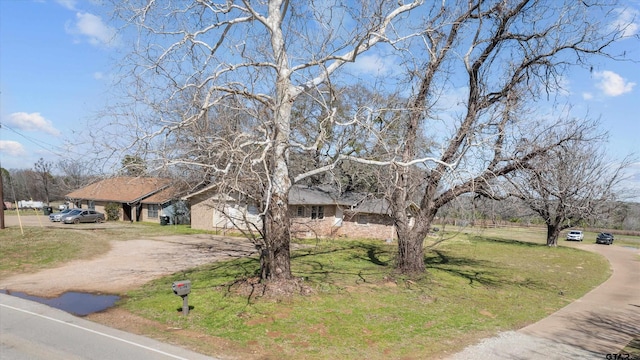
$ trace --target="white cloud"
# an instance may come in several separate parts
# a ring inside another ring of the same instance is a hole
[[[373,54],[374,55],[363,55],[357,58],[353,67],[352,67],[356,72],[377,75],[385,75],[392,74],[397,67],[395,63],[391,57],[386,57]]]
[[[89,13],[78,12],[76,15],[76,23],[67,23],[66,29],[69,34],[76,35],[86,38],[89,43],[93,45],[115,46],[117,43],[116,33],[115,29],[105,24],[100,17]]]
[[[636,83],[630,82],[614,72],[605,70],[601,72],[595,72],[594,75],[595,79],[600,80],[596,85],[599,89],[603,91],[605,95],[613,97],[621,95],[625,93],[631,92]]]
[[[20,112],[16,113],[12,113],[9,117],[9,121],[8,122],[19,129],[29,131],[40,131],[56,136],[60,135],[60,131],[54,128],[51,122],[43,117],[40,113],[31,113]]]
[[[610,25],[611,30],[618,31],[622,31],[622,37],[631,37],[639,33],[640,27],[640,23],[638,23],[638,19],[640,19],[640,11],[630,8],[624,9],[616,9],[617,17]]]
[[[70,10],[76,10],[76,5],[77,1],[75,0],[56,0],[57,3]]]
[[[582,94],[582,98],[585,100],[591,100],[595,97],[594,96],[592,93],[588,92],[585,92],[583,93]]]
[[[95,72],[93,75],[94,79],[98,80],[102,80],[104,78],[104,74],[101,72]]]
[[[26,151],[22,144],[18,142],[14,141],[6,140],[0,140],[0,152],[5,153],[10,156],[15,157],[22,157],[26,155]]]

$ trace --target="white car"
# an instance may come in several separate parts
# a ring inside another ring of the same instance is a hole
[[[566,240],[571,241],[582,241],[584,236],[582,231],[573,230],[575,231],[570,231],[567,235]]]

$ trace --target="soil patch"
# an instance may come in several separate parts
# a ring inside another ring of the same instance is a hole
[[[255,248],[248,240],[240,238],[232,238],[210,235],[190,235],[186,236],[172,236],[146,239],[110,242],[111,250],[104,255],[94,259],[72,261],[62,266],[30,274],[19,274],[0,280],[0,288],[13,291],[19,291],[42,297],[55,297],[67,291],[97,293],[120,294],[138,288],[149,281],[163,276],[212,262],[234,258],[249,256],[255,253]]]

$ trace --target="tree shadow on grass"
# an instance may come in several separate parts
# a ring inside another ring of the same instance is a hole
[[[382,278],[394,277],[398,275],[395,271],[393,259],[396,255],[396,248],[384,244],[355,241],[328,248],[316,247],[301,249],[291,253],[292,269],[296,277],[301,277],[316,283],[324,283],[329,286],[333,284],[340,285],[346,277],[353,277],[354,284],[379,282]],[[546,288],[546,284],[531,278],[518,279],[513,276],[514,270],[497,262],[458,255],[451,251],[436,249],[432,249],[425,252],[425,265],[428,276],[429,271],[441,271],[468,281],[468,286],[482,286],[498,288],[509,286],[517,286],[535,290]],[[207,266],[207,271],[214,277],[224,279],[247,279],[259,276],[260,266],[257,257],[249,257],[229,262],[221,262]],[[517,246],[534,247],[547,246],[514,240],[478,238],[482,241],[487,241]]]
[[[483,242],[498,243],[502,244],[519,246],[523,247],[532,248],[549,248],[546,244],[531,242],[518,240],[499,238],[490,238],[479,236],[474,236],[471,240],[478,242]]]
[[[356,278],[358,283],[375,281],[367,278],[388,274],[395,277],[394,261],[385,259],[393,259],[395,255],[395,249],[391,250],[387,245],[373,243],[354,242],[348,246],[316,253],[308,252],[299,256],[293,256],[307,269],[299,272],[303,276],[312,278],[316,281],[331,283],[335,282],[334,276],[352,276]],[[535,290],[546,289],[547,284],[537,280],[529,278],[517,279],[513,277],[513,269],[504,266],[497,262],[456,255],[451,252],[437,249],[431,249],[425,253],[425,266],[427,270],[439,270],[466,280],[470,286],[482,286],[499,288],[505,286],[517,286]],[[353,271],[347,267],[335,264],[330,260],[321,257],[320,255],[341,254],[350,260],[365,262],[375,266],[364,268],[354,266]],[[540,245],[523,242],[497,239],[498,242],[513,245],[531,247]]]
[[[313,251],[308,249],[292,254],[292,261],[296,261],[292,266],[293,270],[297,275],[320,283],[325,282],[329,284],[342,282],[345,277],[353,277],[355,283],[362,283],[373,282],[380,277],[393,271],[393,262],[387,259],[393,259],[395,252],[393,248],[386,245],[359,241],[353,241],[346,244],[342,244],[336,248]]]
[[[528,278],[521,280],[514,280],[512,276],[512,269],[500,266],[499,263],[460,256],[453,256],[445,251],[433,249],[425,255],[425,265],[428,271],[430,269],[442,271],[468,281],[470,286],[482,286],[493,287],[512,286],[514,285],[534,290],[542,289],[546,289],[546,283]]]

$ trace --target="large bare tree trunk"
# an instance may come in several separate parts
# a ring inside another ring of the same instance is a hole
[[[286,194],[274,194],[271,198],[273,204],[267,212],[265,228],[268,235],[265,240],[267,246],[265,255],[266,261],[261,272],[263,280],[286,280],[292,278],[290,263],[290,222],[287,213],[287,202],[283,200],[282,196],[286,196]]]
[[[547,224],[547,245],[550,246],[556,247],[557,245],[558,238],[561,230],[559,226],[551,225],[552,224]]]
[[[299,93],[291,85],[290,72],[284,37],[281,27],[282,20],[287,9],[287,4],[283,5],[280,1],[271,1],[268,10],[269,16],[265,21],[271,33],[271,44],[275,57],[277,69],[275,88],[276,92],[273,116],[273,154],[270,187],[267,188],[269,205],[266,212],[265,241],[267,246],[268,258],[267,269],[262,269],[263,276],[270,280],[286,280],[292,277],[290,266],[290,221],[288,211],[288,196],[291,185],[291,180],[289,176],[289,140],[291,129],[291,118],[292,104]]]
[[[427,222],[420,225],[421,230],[411,229],[407,227],[399,228],[398,231],[398,255],[396,261],[396,266],[402,273],[407,274],[423,273],[425,271],[424,252],[424,240],[428,232],[425,228],[428,229],[430,223]]]

